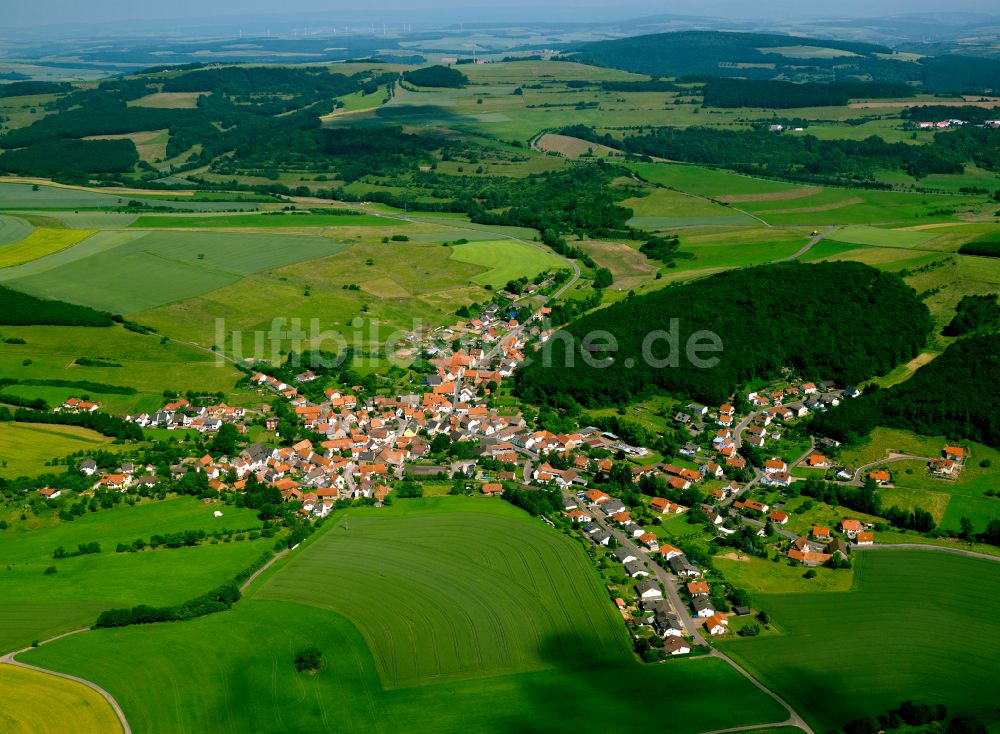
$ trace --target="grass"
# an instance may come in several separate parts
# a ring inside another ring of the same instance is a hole
[[[32,231],[32,227],[29,222],[21,218],[0,215],[0,245],[8,245],[22,240],[29,236]],[[1,248],[0,253],[5,252]]]
[[[91,624],[100,611],[112,607],[145,603],[154,605],[178,603],[229,580],[275,542],[269,539],[130,553],[115,553],[116,543],[189,529],[249,529],[261,524],[252,511],[204,503],[189,497],[177,497],[162,501],[151,501],[132,507],[122,506],[87,514],[70,523],[31,517],[23,523],[16,516],[8,517],[9,529],[0,532],[0,548],[5,566],[0,572],[0,650],[5,652],[75,627]],[[60,545],[73,550],[80,543],[96,541],[101,545],[102,553],[53,561],[52,552]],[[43,571],[54,564],[58,573],[46,576]],[[212,517],[215,509],[223,510],[223,518]]]
[[[812,579],[804,579],[805,568],[798,564],[790,566],[785,558],[777,562],[734,552],[715,556],[713,560],[714,566],[734,585],[752,592],[755,596],[763,594],[796,594],[822,591],[827,592],[847,591],[852,587],[853,573],[848,570],[834,570],[824,567],[816,568],[817,577]]]
[[[79,683],[28,669],[3,664],[0,668],[0,686],[4,691],[5,704],[0,714],[0,732],[31,732],[35,734],[59,734],[70,731],[80,734],[109,734],[123,731],[113,710],[100,694]]]
[[[438,732],[474,728],[476,732],[617,730],[623,709],[640,705],[650,718],[670,717],[672,733],[691,734],[709,729],[782,720],[785,711],[720,660],[702,658],[646,667],[633,660],[623,624],[578,545],[505,503],[475,498],[431,498],[374,510],[352,510],[265,579],[264,584],[228,612],[182,623],[97,631],[60,640],[24,654],[23,660],[84,676],[107,688],[122,705],[133,727],[146,733],[267,731]],[[312,645],[323,651],[324,665],[315,675],[297,674],[291,663],[297,652]],[[387,671],[411,674],[385,684]],[[670,696],[649,697],[648,690],[670,690]],[[588,691],[588,706],[579,706],[580,690]],[[198,655],[176,655],[180,645]],[[148,695],[151,681],[157,681],[157,696]]]
[[[233,388],[241,374],[227,363],[217,361],[213,353],[170,340],[164,342],[159,335],[145,336],[119,328],[36,326],[19,327],[5,326],[2,332],[6,338],[23,338],[27,344],[0,344],[0,375],[19,379],[46,379],[81,380],[134,387],[139,393],[134,395],[94,395],[114,411],[125,413],[158,409],[163,403],[162,390],[171,389],[182,392],[191,389],[225,393],[227,402],[246,405],[248,394]],[[81,367],[73,363],[80,356],[105,359],[123,365],[119,368],[105,367]],[[9,390],[16,392],[29,387],[18,386]]]
[[[0,269],[14,266],[38,259],[72,246],[90,236],[94,232],[85,230],[55,229],[40,228],[34,230],[22,240],[0,247]]]
[[[73,452],[97,450],[110,444],[111,440],[96,432],[74,426],[14,423],[0,423],[0,477],[12,478],[20,476],[31,476],[45,471],[46,463],[53,458],[60,458]]]
[[[749,639],[722,643],[724,649],[802,713],[818,731],[830,731],[855,718],[883,713],[906,699],[927,703],[945,703],[953,713],[984,711],[992,706],[993,661],[1000,652],[1000,624],[990,611],[1000,591],[1000,580],[994,562],[920,551],[883,551],[854,555],[856,583],[850,592],[815,594],[756,594],[754,605],[767,610],[784,635],[759,640]]]
[[[850,225],[839,229],[832,233],[828,238],[834,241],[860,245],[898,247],[917,247],[934,238],[934,231],[918,231],[897,229],[893,230],[863,225]]]
[[[393,688],[427,682],[531,670],[583,660],[616,660],[628,654],[628,643],[621,626],[585,558],[570,542],[552,533],[540,522],[527,522],[522,513],[506,503],[444,498],[419,504],[407,503],[386,512],[353,512],[264,585],[254,598],[302,603],[342,613],[360,629],[374,655],[383,686]],[[545,640],[560,640],[557,648],[544,652]]]
[[[285,228],[292,229],[324,227],[389,227],[396,228],[406,226],[407,222],[367,214],[277,214],[247,213],[249,214],[195,214],[157,215],[151,214],[141,215],[130,227],[137,229],[183,229],[252,228],[256,229]]]
[[[9,268],[0,276],[11,287],[43,297],[58,298],[116,313],[135,313],[200,295],[236,282],[246,275],[339,252],[347,246],[331,238],[259,233],[245,233],[151,231],[102,232],[77,248],[29,263],[30,269]]]
[[[508,281],[524,276],[531,277],[547,270],[562,269],[568,266],[565,260],[547,251],[511,240],[497,240],[470,242],[466,244],[453,246],[451,259],[480,266],[489,269],[471,280],[475,283],[501,289]]]

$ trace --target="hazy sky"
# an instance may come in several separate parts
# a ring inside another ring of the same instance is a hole
[[[72,23],[111,23],[124,20],[138,21],[164,19],[186,20],[227,16],[272,15],[277,19],[298,13],[328,13],[332,19],[369,18],[373,13],[390,12],[402,20],[418,23],[424,14],[434,22],[445,20],[481,20],[518,18],[544,20],[589,20],[620,19],[658,13],[695,14],[737,18],[882,16],[903,13],[936,12],[974,12],[997,13],[996,0],[951,0],[946,4],[929,0],[833,0],[821,3],[803,0],[624,0],[620,3],[603,0],[412,0],[284,0],[278,4],[270,0],[172,0],[166,3],[147,0],[0,0],[0,35],[5,27]]]

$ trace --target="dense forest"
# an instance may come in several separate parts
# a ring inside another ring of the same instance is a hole
[[[9,84],[0,84],[0,98],[59,93],[69,91],[72,86],[66,82],[24,81],[17,81]]]
[[[853,443],[866,436],[878,425],[909,429],[927,435],[944,435],[952,439],[967,439],[1000,448],[1000,420],[996,409],[1000,396],[1000,334],[970,336],[948,345],[943,354],[918,370],[909,380],[885,390],[869,387],[863,395],[817,416],[811,424],[813,432],[848,443]]]
[[[0,156],[0,170],[25,175],[48,177],[66,177],[77,180],[85,178],[92,173],[119,173],[131,171],[140,160],[133,140],[95,140],[59,139],[45,141],[29,147],[3,152]]]
[[[468,78],[458,70],[446,66],[436,65],[405,72],[402,76],[404,80],[416,86],[440,88],[460,88],[468,84]]]
[[[230,66],[194,69],[174,76],[152,75],[114,79],[64,95],[50,105],[54,113],[0,136],[0,149],[8,150],[0,158],[0,170],[50,177],[69,182],[131,171],[139,160],[131,140],[82,141],[83,137],[166,129],[170,133],[166,154],[171,159],[199,146],[200,152],[189,160],[189,166],[206,165],[226,156],[227,164],[270,168],[324,160],[326,133],[320,130],[320,117],[339,106],[338,96],[356,92],[371,93],[394,82],[398,75],[369,72],[348,76],[319,68],[252,67]],[[142,97],[160,91],[201,93],[194,109],[153,108],[128,104]],[[156,178],[161,174],[147,166],[149,171],[136,177]]]
[[[880,83],[916,83],[928,92],[987,92],[1000,89],[1000,59],[951,55],[921,58],[917,62],[893,58],[892,48],[873,44],[770,34],[708,31],[681,31],[584,43],[564,53],[566,59],[656,76],[691,77],[702,80],[707,77],[735,77],[764,80],[783,79],[799,82],[857,82],[860,78]],[[786,56],[776,50],[789,47],[813,47],[850,52],[842,55],[818,54],[814,57]]]
[[[962,336],[975,332],[993,332],[1000,328],[1000,307],[996,293],[984,295],[967,295],[962,298],[957,306],[957,312],[954,318],[943,330],[944,336]]]
[[[959,254],[986,257],[1000,257],[1000,235],[988,235],[986,236],[961,245],[958,251]]]
[[[902,83],[859,83],[838,82],[825,84],[819,83],[794,83],[785,81],[730,79],[711,79],[703,86],[704,106],[723,108],[757,107],[768,108],[796,108],[822,106],[845,106],[851,98],[887,98],[912,96],[913,87]]]
[[[725,272],[685,285],[674,285],[646,295],[636,296],[580,318],[544,346],[530,365],[517,373],[516,392],[533,403],[571,399],[588,406],[625,404],[653,392],[665,392],[714,404],[724,402],[740,384],[776,377],[787,367],[811,379],[830,379],[846,386],[887,371],[918,354],[932,327],[927,308],[898,276],[855,262],[807,264],[788,262]],[[700,354],[701,359],[718,358],[716,363],[697,368],[686,356],[685,347],[696,332],[713,332],[721,340],[722,352]],[[589,334],[613,334],[618,349],[584,341]],[[659,329],[673,333],[675,339],[646,340]],[[651,361],[670,358],[665,367]],[[605,366],[592,366],[602,360],[612,360]]]
[[[108,327],[115,323],[111,314],[86,307],[54,300],[41,299],[0,285],[0,325],[52,325]]]
[[[562,129],[562,133],[643,156],[658,157],[679,161],[724,167],[743,173],[806,181],[841,183],[873,182],[876,171],[901,169],[918,178],[931,174],[959,174],[970,161],[987,170],[1000,171],[1000,130],[981,128],[965,128],[936,134],[931,142],[923,145],[887,142],[880,137],[872,136],[862,140],[822,140],[810,135],[789,136],[763,130],[728,130],[704,127],[640,129],[621,139],[599,133],[581,124]]]

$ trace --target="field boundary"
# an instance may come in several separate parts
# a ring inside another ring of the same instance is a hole
[[[15,660],[16,656],[27,651],[72,635],[90,631],[90,628],[81,628],[63,633],[28,647],[8,653],[0,657],[0,664],[6,664],[27,669],[72,681],[84,685],[102,696],[114,711],[122,728],[123,734],[132,734],[132,730],[122,709],[115,698],[105,689],[93,682],[83,678],[25,663]]]

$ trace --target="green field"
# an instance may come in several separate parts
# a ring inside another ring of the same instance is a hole
[[[23,240],[26,237],[31,233],[32,229],[31,225],[23,219],[11,216],[6,216],[0,215],[0,245],[6,245]],[[4,251],[0,249],[0,254]]]
[[[651,719],[670,719],[670,731],[687,734],[723,727],[784,720],[786,712],[720,660],[703,659],[648,666],[633,661],[622,621],[599,585],[597,575],[575,543],[503,502],[474,498],[438,498],[349,513],[304,548],[231,611],[183,623],[96,631],[62,640],[24,654],[23,660],[84,676],[106,687],[120,702],[136,732],[269,731],[436,732],[467,730],[480,732],[615,730],[622,722],[622,710],[639,706]],[[295,674],[291,661],[298,651],[313,644],[324,653],[325,665],[316,675]],[[579,705],[580,691],[586,691],[588,706]],[[162,694],[147,694],[153,680]],[[175,654],[181,647],[197,654]]]
[[[850,592],[811,594],[753,594],[754,607],[767,610],[785,634],[775,637],[724,642],[724,649],[791,703],[819,731],[830,731],[855,718],[878,714],[897,707],[902,700],[946,704],[953,713],[986,711],[994,707],[994,660],[1000,652],[1000,625],[991,611],[1000,592],[1000,579],[995,562],[959,557],[933,551],[874,551],[854,554],[856,583]]]
[[[218,210],[249,209],[258,208],[258,204],[237,201],[235,195],[224,201],[207,201],[198,197],[180,195],[152,195],[146,192],[138,194],[132,191],[110,192],[54,185],[39,185],[28,183],[1,182],[0,187],[0,210],[62,210],[114,208],[124,207],[131,201],[135,200],[151,206],[164,206],[177,209]]]
[[[451,259],[480,266],[489,269],[471,280],[478,284],[501,288],[509,281],[524,276],[531,277],[547,270],[562,269],[568,266],[565,260],[549,252],[511,240],[497,240],[493,241],[479,241],[453,246]]]
[[[163,389],[183,391],[191,389],[225,393],[228,403],[246,404],[247,393],[233,389],[240,375],[231,365],[218,361],[213,353],[173,341],[163,341],[159,335],[142,335],[117,327],[4,326],[3,337],[24,339],[26,344],[0,344],[0,375],[18,379],[55,379],[94,382],[132,387],[139,391],[134,395],[91,395],[114,411],[122,413],[156,410],[163,404]],[[69,388],[45,388],[19,385],[7,389],[16,394],[53,398],[65,392],[81,393],[86,391]],[[82,367],[73,363],[81,356],[100,359],[123,365],[119,367]],[[212,343],[212,320],[208,319],[208,344]]]
[[[25,266],[5,269],[0,277],[11,287],[44,297],[58,298],[117,313],[134,313],[206,293],[233,283],[249,274],[339,252],[347,246],[331,238],[290,235],[157,231],[101,232],[81,245],[35,261]]]
[[[24,668],[0,664],[0,687],[4,692],[4,705],[0,712],[0,731],[7,733],[28,732],[35,734],[63,734],[67,732],[78,734],[112,734],[122,730],[117,717],[108,703],[96,692],[79,683]]]
[[[22,240],[8,244],[0,248],[0,269],[19,265],[60,251],[76,244],[92,234],[92,231],[82,230],[54,229],[40,228],[34,230]]]
[[[136,229],[187,228],[191,229],[240,228],[305,228],[328,227],[404,227],[407,222],[366,214],[198,214],[155,215],[148,214],[139,216],[130,226]]]
[[[619,660],[629,652],[621,621],[597,586],[593,569],[571,543],[547,531],[541,523],[527,522],[520,511],[507,504],[485,500],[459,501],[443,499],[387,512],[352,513],[259,589],[254,598],[303,603],[342,613],[359,628],[371,648],[384,686],[394,688],[428,681],[522,671],[581,660]],[[435,512],[431,509],[462,511]]]
[[[0,423],[0,477],[31,476],[45,471],[46,463],[53,458],[59,458],[78,451],[92,451],[107,446],[111,440],[93,431],[73,426],[13,423]]]
[[[112,607],[144,603],[155,605],[178,603],[202,593],[232,578],[275,542],[269,539],[204,545],[188,548],[149,550],[139,553],[115,553],[117,543],[183,530],[242,529],[261,527],[253,511],[204,503],[189,497],[178,497],[162,501],[150,501],[134,507],[121,506],[84,515],[72,522],[41,523],[19,520],[15,514],[5,518],[11,526],[0,533],[0,552],[5,564],[0,580],[0,650],[5,652],[67,630],[92,623],[99,612]],[[102,553],[56,560],[51,555],[59,545],[71,550],[81,543],[96,542],[100,543]],[[43,571],[54,564],[58,573],[46,576]],[[212,516],[215,509],[223,510],[223,518]]]

